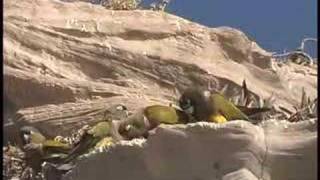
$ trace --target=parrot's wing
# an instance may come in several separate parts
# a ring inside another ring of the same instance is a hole
[[[152,106],[146,107],[144,112],[149,121],[153,121],[159,123],[170,124],[174,124],[178,123],[178,116],[174,108],[167,106],[158,105],[154,105]]]
[[[67,149],[71,149],[70,145],[69,145],[65,143],[60,142],[55,140],[47,140],[43,142],[43,146],[48,147],[54,147]]]
[[[212,94],[211,96],[214,107],[218,113],[219,113],[223,114],[226,118],[228,120],[249,120],[249,118],[239,109],[231,102],[226,99],[225,97],[220,94]]]
[[[47,140],[43,142],[42,145],[45,151],[46,151],[50,154],[51,153],[67,153],[71,150],[71,146],[67,144],[57,141],[53,140]]]
[[[190,116],[183,111],[179,109],[174,108],[176,109],[175,110],[178,116],[179,120],[178,119],[179,123],[183,123],[183,124],[191,122],[196,122],[196,120],[195,120]]]
[[[88,129],[88,134],[90,134],[94,136],[95,137],[105,137],[109,135],[111,131],[111,121],[103,121],[98,123],[93,127],[89,130]]]
[[[260,113],[266,112],[271,110],[271,108],[264,107],[260,108],[257,107],[251,108],[243,106],[237,106],[239,105],[235,106],[245,114],[248,116],[254,115]]]
[[[70,151],[68,155],[64,160],[63,162],[66,163],[68,163],[76,158],[81,155],[89,151],[100,139],[96,137],[94,137],[90,134],[85,134],[81,139],[79,143]]]

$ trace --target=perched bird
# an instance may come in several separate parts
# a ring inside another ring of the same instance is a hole
[[[81,138],[80,140],[69,153],[67,157],[64,159],[63,163],[68,163],[71,161],[72,161],[79,156],[88,152],[100,141],[104,138],[110,135],[111,123],[111,121],[107,121],[107,120],[98,123],[87,131],[85,133]]]
[[[45,137],[39,130],[34,127],[28,126],[23,126],[20,130],[20,136],[22,140],[23,146],[23,150],[25,151],[26,155],[26,160],[28,165],[33,168],[34,171],[38,172],[41,170],[41,166],[42,162],[46,161],[51,162],[56,162],[66,157],[67,154],[71,147],[70,145],[53,140],[50,140]]]
[[[97,146],[97,144],[102,146],[105,142],[106,141],[102,141],[107,137],[109,137],[114,138],[115,142],[117,140],[121,140],[122,138],[118,133],[114,126],[112,122],[112,120],[116,119],[117,120],[121,120],[121,118],[126,118],[127,116],[127,109],[124,105],[119,104],[115,105],[114,105],[104,111],[103,119],[91,128],[86,131],[82,136],[79,142],[75,144],[71,151],[69,152],[68,156],[64,159],[63,163],[68,163],[72,161],[81,155],[90,152],[93,148]],[[109,142],[114,142],[109,139],[108,138]]]
[[[41,133],[39,130],[31,126],[24,126],[20,128],[20,136],[22,140],[23,144],[24,145],[32,143],[39,144],[45,141],[46,139]]]
[[[223,123],[232,120],[245,120],[249,121],[248,115],[249,116],[255,113],[260,112],[259,109],[252,109],[240,106],[238,107],[231,102],[227,100],[224,96],[218,93],[213,94],[208,91],[198,88],[190,88],[185,91],[182,95],[179,100],[179,105],[183,111],[195,118],[198,121],[206,121],[218,123]],[[240,110],[245,110],[247,114],[246,114]],[[263,109],[264,112],[267,109]]]
[[[128,109],[125,105],[121,104],[115,104],[104,110],[104,116],[103,114],[104,119],[117,120],[122,120],[127,118],[129,113],[128,110]]]
[[[157,105],[151,105],[153,106],[148,106],[140,110],[125,120],[120,122],[118,130],[121,135],[127,139],[131,139],[136,138],[143,137],[147,138],[149,134],[149,131],[153,129],[162,123],[165,124],[170,124],[187,123],[189,120],[189,116],[182,111],[174,107],[169,106]]]

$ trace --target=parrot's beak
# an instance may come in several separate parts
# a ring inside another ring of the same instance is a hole
[[[169,106],[182,111],[182,110],[179,105],[180,104],[174,103],[170,103]]]
[[[25,141],[27,144],[30,143],[30,135],[24,134],[23,137]]]
[[[194,113],[194,107],[192,106],[188,107],[190,108],[184,109],[184,112],[191,115]]]
[[[206,91],[203,92],[204,97],[209,98],[210,98],[211,94],[211,92],[206,90]]]

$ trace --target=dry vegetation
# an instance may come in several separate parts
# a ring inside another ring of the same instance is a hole
[[[141,4],[143,4],[143,0],[103,0],[99,1],[93,1],[95,2],[89,1],[96,4],[98,3],[107,8],[107,9],[116,10],[126,10],[145,9],[149,9],[153,10],[164,11],[167,5],[169,4],[170,0],[155,0],[150,3],[151,4],[146,6],[148,7],[145,7]]]
[[[102,3],[102,5],[108,9],[117,10],[133,10],[138,8],[141,2],[141,0],[107,0]]]
[[[303,121],[308,119],[317,117],[317,98],[311,100],[306,93],[304,87],[302,90],[302,95],[301,99],[300,106],[294,106],[295,112],[289,110],[284,107],[278,107],[278,108],[274,106],[275,98],[273,94],[268,98],[264,99],[264,98],[258,96],[254,96],[251,92],[249,92],[247,88],[246,82],[244,79],[241,92],[237,92],[228,99],[235,104],[240,105],[245,107],[265,108],[270,111],[259,114],[256,116],[251,118],[263,120],[270,119],[282,120],[285,119],[291,122]],[[224,94],[228,88],[226,85],[220,92]]]
[[[8,146],[3,147],[3,179],[6,180],[16,179],[27,180],[33,180],[40,179],[40,176],[33,177],[32,169],[26,165],[26,161],[24,160],[25,154],[18,146],[10,145],[6,145]]]

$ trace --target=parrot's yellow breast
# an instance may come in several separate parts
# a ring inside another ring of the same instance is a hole
[[[218,123],[218,124],[227,122],[227,119],[225,118],[226,117],[220,114],[214,114],[216,115],[212,115],[209,117],[209,121],[212,122]]]

